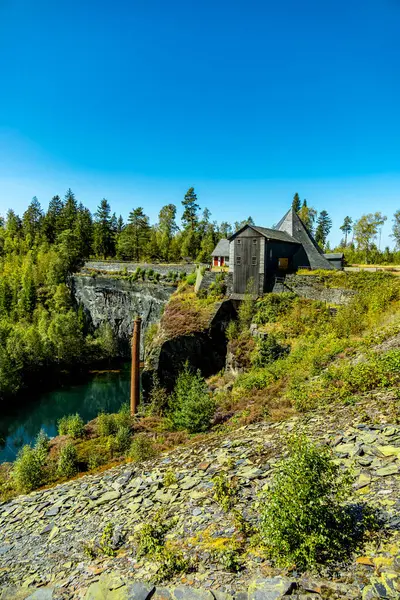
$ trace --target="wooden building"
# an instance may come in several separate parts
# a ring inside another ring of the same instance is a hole
[[[229,248],[230,244],[228,239],[225,238],[220,240],[214,250],[211,254],[212,256],[212,266],[215,267],[229,266]]]
[[[250,281],[253,293],[260,295],[270,290],[277,275],[295,271],[300,268],[319,269],[334,269],[332,265],[324,256],[321,250],[295,211],[291,208],[274,228],[267,228],[250,225],[246,225],[229,238],[229,270],[233,275],[233,294],[244,294],[248,288]]]

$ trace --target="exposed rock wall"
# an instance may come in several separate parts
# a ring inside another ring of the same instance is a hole
[[[89,320],[94,329],[98,328],[103,322],[109,322],[120,344],[120,351],[122,355],[129,355],[129,345],[132,333],[134,316],[139,315],[142,319],[142,333],[141,340],[143,356],[143,347],[144,335],[149,325],[159,322],[163,308],[176,288],[172,285],[162,283],[138,282],[132,282],[127,280],[102,277],[87,277],[80,275],[76,275],[71,278],[70,284],[76,303],[82,305]]]
[[[352,290],[341,288],[331,288],[325,287],[323,280],[320,276],[314,275],[304,275],[290,274],[285,277],[284,282],[275,282],[272,292],[276,293],[287,292],[293,292],[304,298],[325,302],[330,304],[341,305],[347,304],[354,296],[356,292]]]
[[[139,267],[143,269],[152,269],[153,271],[162,275],[166,275],[169,271],[189,273],[193,272],[196,268],[196,264],[192,263],[166,264],[137,263],[133,262],[121,262],[117,261],[113,262],[105,261],[87,261],[84,266],[84,270],[88,269],[92,269],[105,272],[106,273],[123,271],[126,269],[128,273],[132,273]]]
[[[164,341],[152,350],[146,360],[146,367],[142,375],[143,390],[146,395],[151,387],[155,373],[160,381],[169,391],[173,388],[176,378],[187,360],[193,368],[199,369],[205,378],[216,373],[225,367],[227,344],[225,331],[229,323],[236,314],[234,307],[230,301],[220,302],[210,320],[208,328],[189,335],[181,335]]]

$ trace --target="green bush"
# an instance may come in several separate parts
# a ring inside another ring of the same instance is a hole
[[[50,446],[50,441],[48,436],[42,428],[36,437],[35,444],[35,450],[37,454],[40,461],[44,464],[47,458]]]
[[[170,580],[177,575],[188,572],[192,567],[190,559],[185,558],[181,550],[175,547],[166,546],[156,554],[156,558],[158,566],[155,582],[157,583]]]
[[[152,441],[144,434],[137,434],[134,438],[131,444],[129,453],[129,457],[136,462],[140,462],[154,458],[157,454],[157,452]]]
[[[256,350],[252,357],[252,364],[256,367],[263,367],[281,358],[289,353],[290,349],[288,345],[283,345],[278,342],[278,340],[274,334],[270,334],[265,337],[258,340]]]
[[[118,452],[124,452],[130,447],[131,441],[131,433],[130,428],[125,426],[120,426],[115,435],[115,447]]]
[[[331,459],[328,449],[317,447],[302,436],[290,439],[288,458],[284,459],[277,465],[272,485],[263,498],[261,504],[261,537],[269,556],[274,559],[279,566],[292,567],[303,570],[326,562],[342,560],[348,556],[356,541],[354,516],[341,504],[349,495],[351,479],[347,473],[342,473],[339,468]]]
[[[273,293],[265,295],[262,299],[257,301],[255,308],[254,322],[261,325],[278,321],[291,307],[294,300],[298,297],[293,292],[285,292],[278,294]]]
[[[172,424],[175,429],[186,429],[191,433],[204,432],[210,427],[215,411],[216,406],[214,400],[209,393],[204,379],[201,375],[199,370],[196,374],[191,372],[188,365],[186,364],[184,370],[178,377],[172,397],[170,419]]]
[[[96,429],[99,436],[103,437],[107,437],[116,433],[118,426],[116,420],[115,414],[100,413],[97,418]]]
[[[214,498],[224,511],[227,512],[234,506],[237,496],[237,489],[236,484],[233,480],[228,478],[225,473],[221,473],[221,474],[214,476],[213,480],[212,480],[214,488]]]
[[[153,385],[149,397],[149,403],[147,407],[147,414],[151,416],[161,416],[164,414],[168,407],[169,396],[165,388],[161,386],[158,377],[155,376],[153,379]]]
[[[73,477],[78,471],[78,465],[77,452],[76,448],[72,442],[67,442],[63,447],[62,445],[60,452],[57,464],[57,472],[60,477]]]
[[[77,412],[75,415],[68,415],[61,418],[58,422],[58,429],[59,435],[68,435],[75,439],[83,437],[84,433],[84,421]]]
[[[230,341],[234,340],[238,338],[240,332],[239,329],[239,325],[237,321],[230,321],[226,329],[226,336],[229,341]]]
[[[115,426],[117,429],[121,427],[132,427],[132,417],[130,411],[130,405],[127,403],[123,403],[118,412],[113,415],[115,422]]]
[[[25,445],[19,452],[14,464],[12,474],[16,483],[16,487],[21,491],[26,492],[32,491],[42,485],[44,480],[43,460],[43,456],[42,452],[32,448],[29,445]]]
[[[152,519],[142,525],[136,536],[137,551],[136,555],[138,559],[149,556],[153,556],[159,552],[164,547],[166,534],[171,528],[172,522],[166,519],[164,511],[159,511],[154,515]]]
[[[193,272],[189,274],[188,274],[186,278],[186,282],[190,285],[195,285],[197,276],[196,273],[197,272]]]

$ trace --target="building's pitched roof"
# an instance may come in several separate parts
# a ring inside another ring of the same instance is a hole
[[[220,240],[215,248],[211,254],[211,256],[229,256],[229,240],[225,238]]]
[[[293,238],[300,242],[306,252],[311,269],[332,269],[334,268],[324,256],[321,250],[308,230],[292,206],[275,227],[275,229],[288,234]]]
[[[344,257],[344,253],[324,253],[324,257],[328,260],[336,260],[343,259]]]
[[[267,228],[256,226],[250,226],[254,229],[260,233],[265,237],[272,240],[282,241],[290,243],[299,244],[299,242],[291,236],[291,235],[284,231],[280,231],[275,229]]]
[[[283,241],[288,243],[299,244],[299,242],[285,232],[274,229],[262,227],[259,226],[246,224],[246,225],[236,232],[231,236],[230,235],[229,241],[233,240],[237,235],[247,228],[250,228],[259,233],[264,237],[268,239],[279,241]]]

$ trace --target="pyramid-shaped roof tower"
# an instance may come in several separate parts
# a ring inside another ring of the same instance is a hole
[[[275,229],[284,232],[288,234],[301,244],[306,254],[311,268],[314,269],[334,269],[330,263],[324,256],[322,251],[292,206],[275,227]]]

